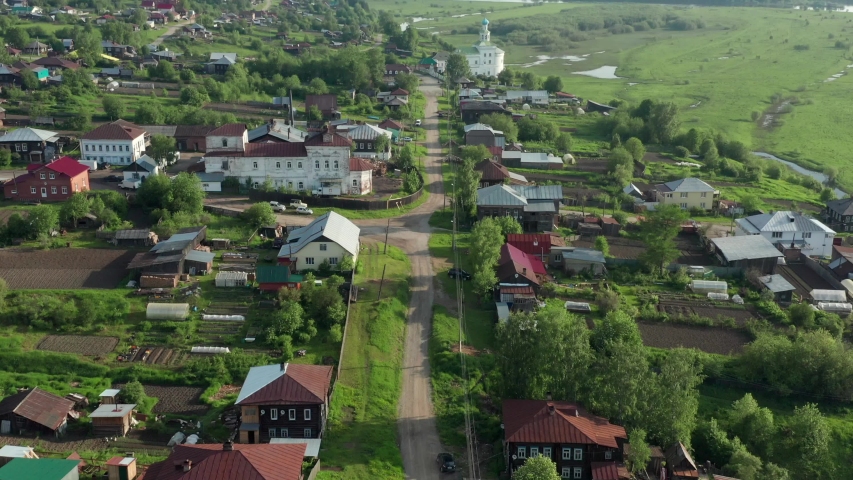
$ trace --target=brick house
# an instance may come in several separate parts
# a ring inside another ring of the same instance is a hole
[[[590,414],[578,404],[560,401],[542,400],[503,400],[502,419],[504,427],[503,449],[508,469],[511,473],[524,464],[526,459],[538,455],[543,455],[555,461],[560,478],[580,480],[618,480],[629,477],[627,472],[621,464],[623,455],[622,447],[628,441],[624,427],[610,424],[606,419]]]
[[[27,168],[27,174],[12,179],[3,184],[4,198],[9,200],[49,202],[66,200],[75,193],[90,190],[89,183],[88,167],[67,156],[47,164],[30,164]]]
[[[283,363],[271,365],[252,367],[244,382],[235,404],[241,409],[241,420],[239,439],[240,443],[266,443],[275,438],[318,438],[322,437],[327,417],[333,366],[303,365]]]

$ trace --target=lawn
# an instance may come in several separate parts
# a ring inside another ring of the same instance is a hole
[[[321,453],[324,469],[318,478],[325,479],[404,479],[401,455],[397,443],[397,403],[400,395],[402,358],[408,308],[411,268],[408,258],[397,248],[389,246],[387,255],[377,254],[362,254],[359,260],[364,270],[356,275],[355,283],[359,288],[358,302],[353,305],[345,334],[345,345],[341,362],[341,374],[336,383],[330,409],[330,417]],[[385,282],[382,289],[382,300],[378,301],[380,282],[384,271]]]

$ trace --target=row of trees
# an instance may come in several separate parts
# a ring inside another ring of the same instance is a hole
[[[180,213],[192,215],[200,214],[203,208],[205,193],[197,176],[183,172],[172,179],[165,175],[152,175],[146,178],[137,191],[136,200],[146,211],[153,211],[155,215],[166,214],[176,214]]]

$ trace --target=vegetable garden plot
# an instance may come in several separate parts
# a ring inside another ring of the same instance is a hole
[[[120,340],[115,337],[72,335],[48,335],[38,344],[37,349],[58,352],[94,356],[103,355],[113,351]]]

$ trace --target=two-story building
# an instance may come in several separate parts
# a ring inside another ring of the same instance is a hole
[[[695,178],[685,178],[661,184],[656,185],[654,191],[655,200],[661,204],[673,204],[677,205],[683,209],[694,209],[709,210],[716,209],[719,200],[720,192],[702,180]]]
[[[391,132],[370,124],[362,124],[346,131],[346,135],[351,139],[355,148],[354,151],[357,156],[364,157],[377,157],[381,160],[390,160],[390,148],[392,137]],[[384,136],[388,138],[387,146],[384,151],[377,151],[377,145],[376,141],[379,136]]]
[[[316,270],[326,261],[333,269],[345,257],[350,257],[357,262],[360,245],[359,237],[360,229],[349,220],[334,211],[330,211],[316,219],[306,226],[292,230],[287,237],[287,241],[280,249],[277,258],[278,264],[288,266],[294,270]]]
[[[229,68],[237,63],[237,53],[213,53],[210,53],[209,62],[205,64],[207,73],[212,74],[223,75],[227,72]]]
[[[823,217],[827,225],[837,231],[842,232],[848,232],[853,231],[853,198],[846,198],[827,202]]]
[[[555,217],[559,210],[559,202],[563,198],[561,185],[535,186],[500,184],[478,189],[477,194],[477,212],[478,220],[488,216],[495,217],[510,216],[518,220],[525,232],[541,232],[554,230]]]
[[[141,157],[145,150],[145,131],[137,125],[121,120],[110,123],[104,124],[83,135],[80,140],[81,156],[86,160],[94,160],[100,163],[106,163],[116,165],[129,165]]]
[[[248,444],[266,443],[275,438],[321,438],[326,424],[333,367],[329,366],[281,363],[273,365],[257,366],[250,369],[235,403],[241,410],[241,420],[239,442]]]
[[[55,161],[47,164],[34,163],[27,166],[27,174],[14,177],[3,184],[4,199],[33,202],[37,201],[41,202],[62,201],[66,200],[75,193],[90,190],[89,184],[88,167],[69,157],[63,157]]]
[[[542,454],[554,461],[561,478],[577,480],[618,480],[622,478],[619,472],[623,458],[623,445],[628,442],[624,427],[610,424],[606,419],[591,414],[578,404],[560,401],[542,400],[503,400],[502,419],[504,430],[503,448],[508,470],[512,473],[528,459]],[[605,476],[600,475],[606,472],[611,472]],[[628,478],[626,470],[623,478]]]
[[[474,166],[475,171],[480,172],[480,177],[479,188],[485,188],[494,185],[498,185],[506,183],[516,185],[527,185],[528,181],[524,176],[510,171],[504,166],[499,163],[489,159],[485,159]]]
[[[101,46],[104,53],[110,56],[121,59],[125,57],[125,56],[132,57],[136,56],[136,52],[133,46],[119,44],[109,40],[102,40]]]
[[[802,253],[809,256],[822,257],[828,257],[832,255],[833,240],[836,232],[817,220],[794,211],[779,211],[774,213],[760,214],[738,219],[735,220],[735,236],[760,235],[770,241],[774,246],[799,247]]]
[[[54,158],[57,153],[61,152],[62,144],[58,133],[44,130],[31,128],[27,127],[14,130],[0,137],[0,147],[20,156],[22,160],[34,163],[42,163],[50,161]]]
[[[363,171],[350,171],[350,152],[351,140],[339,134],[324,132],[305,138],[303,142],[285,143],[250,143],[245,124],[226,124],[210,132],[206,138],[205,172],[210,173],[222,173],[227,177],[238,177],[242,183],[247,179],[254,185],[259,186],[269,179],[277,189],[282,187],[292,191],[314,191],[323,195],[338,195],[351,191],[353,183],[362,184]]]

